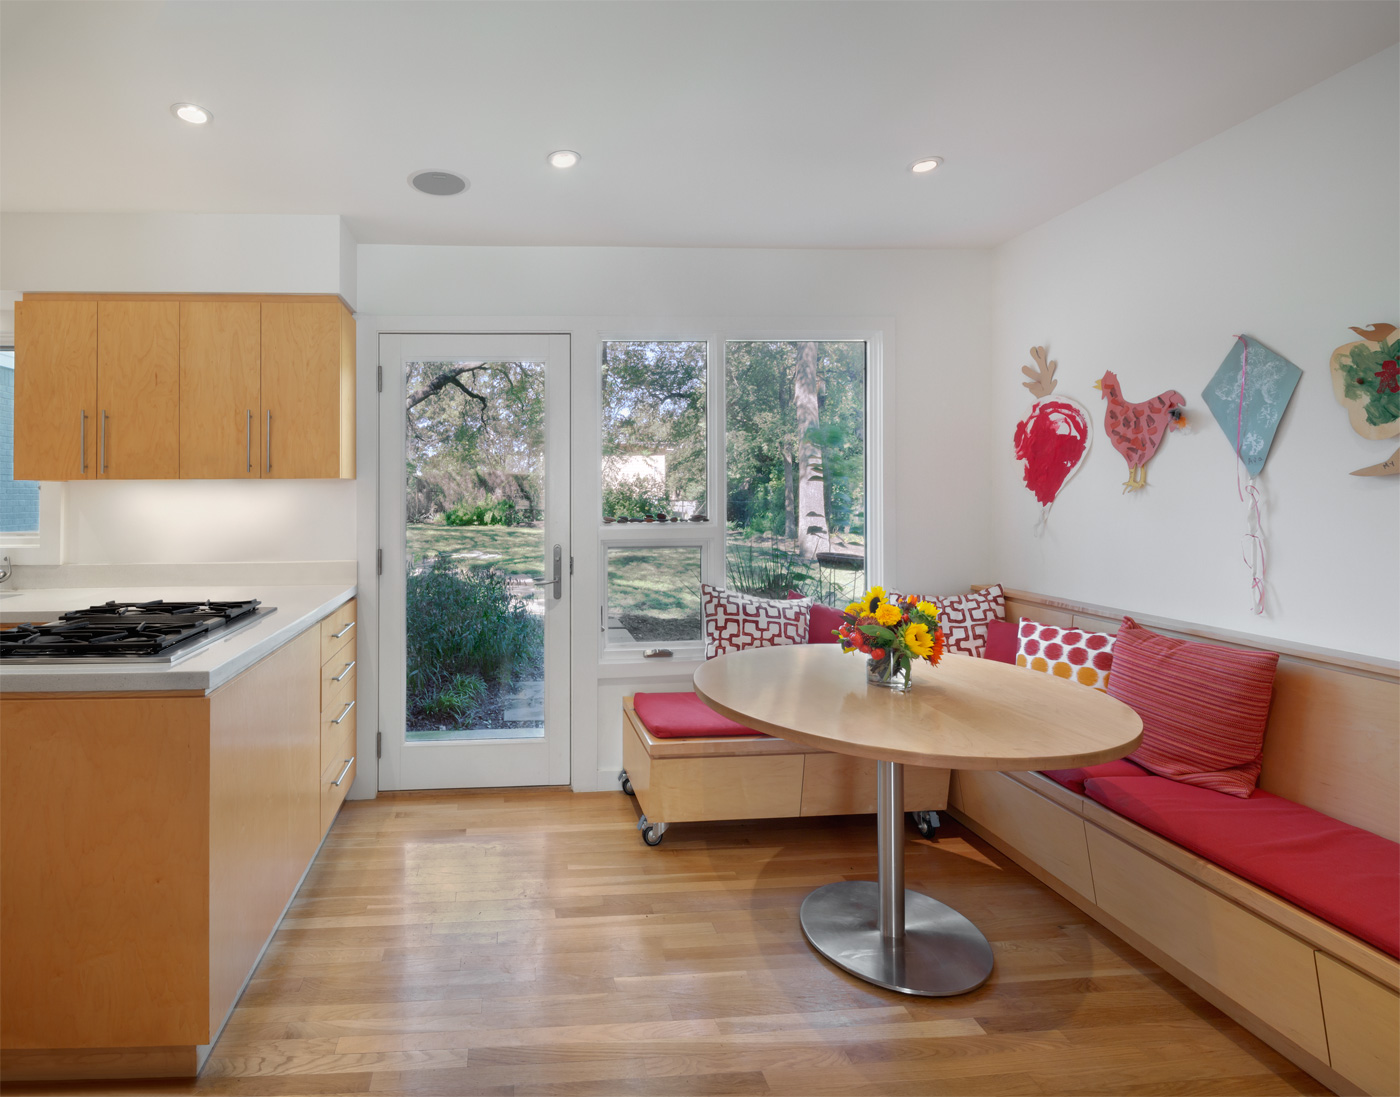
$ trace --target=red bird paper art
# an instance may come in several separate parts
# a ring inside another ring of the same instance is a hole
[[[1129,467],[1129,479],[1123,483],[1125,493],[1146,487],[1145,466],[1155,454],[1167,431],[1178,429],[1186,425],[1183,409],[1186,400],[1179,392],[1171,390],[1142,403],[1129,403],[1123,398],[1116,373],[1108,370],[1093,386],[1099,389],[1107,403],[1105,429],[1114,448],[1123,456]]]

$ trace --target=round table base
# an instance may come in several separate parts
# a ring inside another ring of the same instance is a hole
[[[925,894],[905,889],[905,933],[902,938],[886,939],[879,933],[878,884],[867,881],[845,881],[824,886],[810,893],[801,905],[800,920],[804,934],[815,949],[840,968],[877,985],[906,994],[925,996],[949,996],[969,992],[984,983],[993,969],[993,953],[985,937],[966,917]]]

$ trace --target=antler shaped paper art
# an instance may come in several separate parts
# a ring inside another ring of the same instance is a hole
[[[1052,394],[1057,384],[1054,377],[1058,362],[1048,360],[1047,350],[1044,345],[1030,348],[1030,354],[1038,365],[1036,369],[1022,365],[1022,372],[1032,380],[1022,383],[1036,398],[1043,398]]]

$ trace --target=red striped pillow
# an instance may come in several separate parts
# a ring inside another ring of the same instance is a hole
[[[1278,655],[1272,652],[1243,650],[1165,637],[1138,626],[1130,617],[1124,617],[1113,648],[1113,668],[1106,692],[1131,706],[1143,720],[1142,744],[1129,758],[1144,768],[1163,777],[1244,798],[1252,794],[1260,774],[1262,746]]]

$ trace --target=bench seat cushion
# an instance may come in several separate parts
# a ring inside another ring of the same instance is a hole
[[[1086,795],[1115,812],[1263,888],[1393,956],[1400,957],[1400,844],[1340,821],[1305,806],[1258,789],[1246,799],[1157,777],[1090,777],[1085,784]]]
[[[761,733],[730,720],[707,706],[692,692],[654,693],[637,692],[633,698],[634,709],[648,731],[656,738],[701,738],[746,736],[768,738]]]
[[[1124,758],[1090,766],[1050,771],[1043,771],[1043,775],[1079,795],[1085,795],[1085,782],[1090,779],[1100,777],[1154,777],[1149,771]]]

